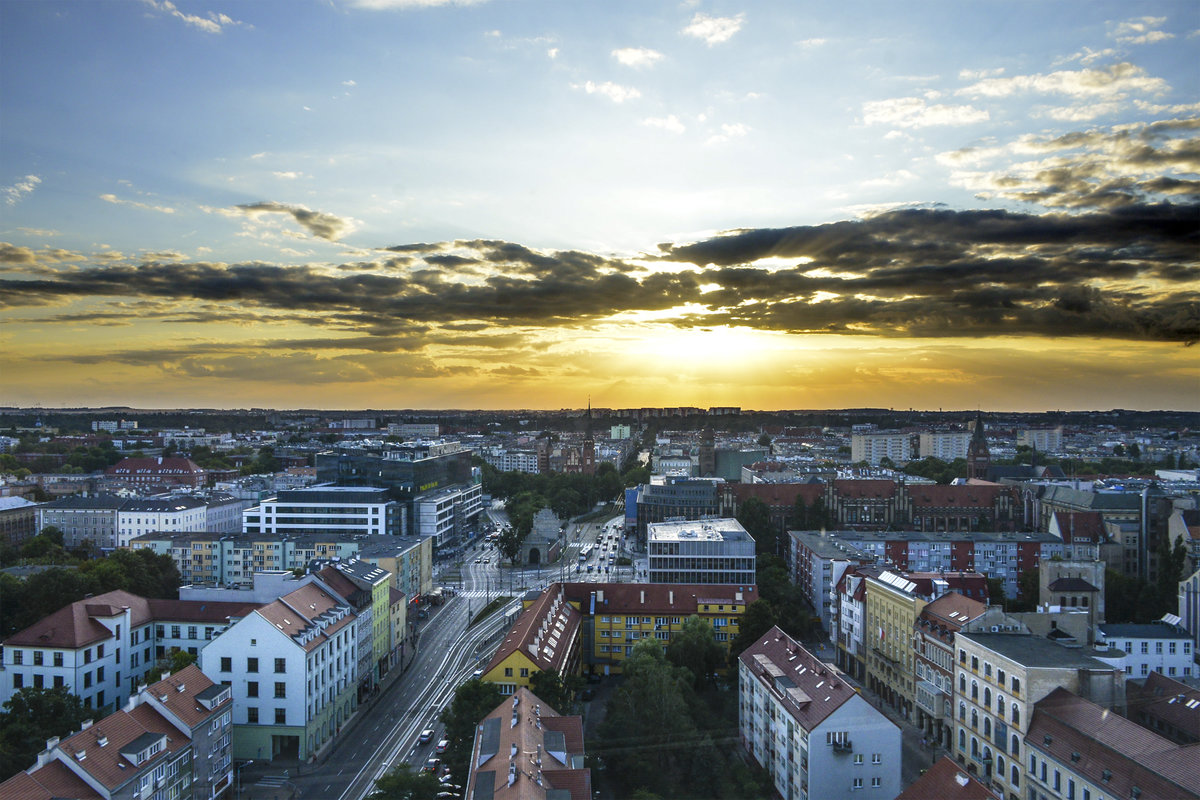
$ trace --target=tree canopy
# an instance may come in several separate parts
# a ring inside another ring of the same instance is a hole
[[[63,737],[77,730],[90,712],[84,708],[81,699],[64,687],[45,689],[26,687],[16,691],[4,705],[0,717],[0,782],[21,771],[33,766],[47,739],[56,736]]]
[[[374,790],[366,796],[366,800],[435,800],[444,788],[432,772],[419,771],[412,765],[405,762],[399,762],[376,782]]]

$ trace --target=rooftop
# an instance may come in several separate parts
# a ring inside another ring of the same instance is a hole
[[[956,640],[960,645],[964,642],[973,642],[1027,668],[1077,668],[1112,671],[1113,667],[1091,656],[1089,651],[1079,648],[1072,648],[1057,644],[1048,639],[1022,633],[1001,633],[959,632]]]
[[[753,541],[742,525],[734,519],[723,518],[721,519],[709,519],[652,523],[647,526],[648,540],[662,542],[709,541],[740,542]]]

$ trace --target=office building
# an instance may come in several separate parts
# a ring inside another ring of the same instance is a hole
[[[648,578],[650,583],[679,584],[729,584],[750,586],[756,583],[756,569],[755,542],[737,520],[727,518],[655,523],[648,525]]]
[[[258,506],[243,510],[243,532],[267,537],[305,534],[336,535],[399,535],[403,528],[402,508],[400,504],[390,499],[386,488],[319,486],[310,488],[281,491],[275,497],[262,501]]]

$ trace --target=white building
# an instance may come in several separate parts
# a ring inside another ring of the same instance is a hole
[[[196,654],[233,621],[251,612],[255,604],[223,602],[193,603],[179,600],[144,598],[120,589],[70,604],[4,640],[0,669],[0,704],[7,701],[14,692],[25,687],[45,688],[64,687],[81,699],[85,707],[98,709],[115,708],[126,701],[158,659],[165,657],[173,646]]]
[[[797,800],[837,800],[863,797],[885,799],[895,797],[901,790],[901,730],[859,694],[837,668],[818,659],[775,626],[739,656],[739,730],[742,744],[771,775],[780,796]]]
[[[413,499],[412,504],[414,518],[413,531],[419,538],[432,537],[435,549],[442,549],[456,542],[460,544],[469,527],[482,511],[482,487],[479,483],[453,486],[419,495]]]
[[[441,435],[439,423],[392,423],[387,426],[387,435],[395,436],[407,441],[415,439],[436,439]]]
[[[233,741],[233,758],[273,760],[278,757],[305,760],[326,746],[356,708],[357,668],[357,619],[348,605],[314,581],[250,613],[202,650],[199,666],[210,679],[232,687],[235,711]]]
[[[648,525],[648,574],[650,583],[713,584],[727,584],[749,586],[756,585],[756,565],[755,542],[736,519],[725,518],[690,521],[652,523]]]
[[[1097,628],[1097,644],[1114,647],[1127,654],[1122,663],[1125,673],[1134,678],[1145,678],[1152,670],[1173,678],[1189,678],[1197,674],[1193,658],[1193,642],[1188,632],[1177,624],[1160,622],[1147,624],[1100,624]]]
[[[913,445],[913,435],[906,432],[889,431],[891,432],[863,433],[853,434],[851,438],[851,460],[856,463],[864,461],[873,466],[878,465],[882,459],[886,457],[896,464],[906,463],[914,458]]]
[[[518,449],[491,448],[482,453],[483,459],[501,472],[509,472],[513,471],[534,474],[540,473],[539,456],[536,450]]]
[[[402,514],[400,504],[389,498],[385,488],[360,487],[317,486],[309,488],[281,491],[275,497],[264,500],[259,505],[243,511],[243,532],[260,535],[282,535],[343,533],[352,535],[401,534]]]
[[[966,458],[971,436],[971,432],[956,431],[952,432],[924,432],[919,435],[919,458],[934,457],[944,461],[950,462],[957,458]]]
[[[185,496],[178,497],[139,499],[126,501],[117,512],[117,547],[128,549],[131,538],[156,532],[180,533],[204,531],[207,521],[207,503],[196,498]]]
[[[1017,437],[1017,445],[1027,446],[1044,453],[1055,453],[1062,452],[1062,439],[1063,431],[1062,426],[1049,429],[1028,429],[1019,431]]]

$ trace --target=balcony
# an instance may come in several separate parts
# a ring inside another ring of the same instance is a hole
[[[851,752],[852,748],[852,744],[850,740],[835,740],[832,745],[834,753],[843,753],[847,754]]]

